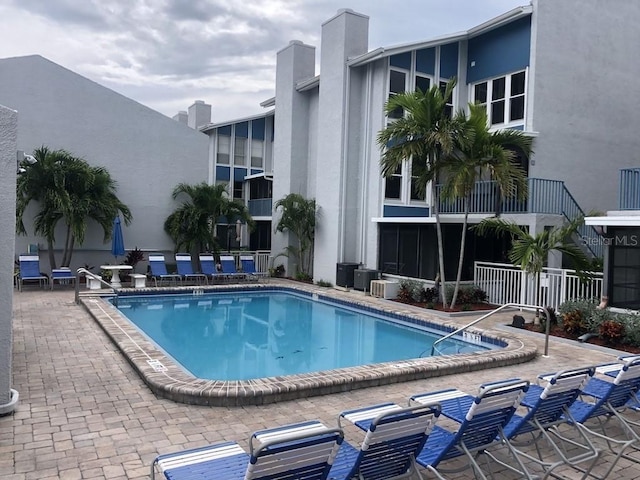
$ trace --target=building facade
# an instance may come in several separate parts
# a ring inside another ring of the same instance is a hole
[[[273,200],[292,192],[316,199],[319,209],[315,248],[314,279],[335,282],[337,263],[352,262],[390,274],[427,279],[435,278],[437,263],[432,196],[419,194],[409,159],[393,176],[383,179],[380,173],[381,150],[375,139],[392,118],[385,117],[384,104],[395,93],[444,85],[451,77],[458,79],[450,110],[466,109],[469,102],[485,104],[492,129],[515,128],[535,138],[534,156],[520,160],[529,182],[528,200],[521,202],[500,198],[490,180],[478,185],[473,197],[471,224],[498,213],[535,232],[558,225],[594,209],[612,209],[617,199],[617,169],[633,165],[639,141],[632,131],[638,102],[622,92],[632,92],[640,67],[629,61],[639,37],[634,21],[640,19],[640,5],[630,2],[603,1],[587,6],[578,0],[562,1],[536,0],[463,32],[399,46],[368,49],[368,16],[349,10],[341,10],[322,25],[320,58],[317,63],[315,47],[294,40],[277,54],[275,97],[264,102],[262,106],[275,107],[273,146]],[[453,276],[461,237],[462,204],[441,203],[448,277]],[[464,276],[470,278],[473,260],[502,260],[509,245],[466,232],[468,244]],[[585,226],[577,240],[595,257],[602,254],[594,228]],[[271,248],[274,257],[291,242],[286,235],[272,233]],[[220,152],[213,135],[210,144],[214,160]],[[616,85],[617,94],[607,94],[607,85]],[[274,225],[279,212],[272,212]]]

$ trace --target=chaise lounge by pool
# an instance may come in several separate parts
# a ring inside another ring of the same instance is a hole
[[[523,362],[535,358],[536,350],[504,335],[488,335],[475,329],[464,338],[454,338],[439,349],[442,355],[428,358],[433,341],[454,330],[453,325],[444,325],[425,316],[404,311],[401,304],[314,287],[263,285],[245,286],[161,288],[125,291],[110,299],[83,297],[82,302],[154,392],[159,396],[190,404],[227,406],[269,403],[485,368]]]

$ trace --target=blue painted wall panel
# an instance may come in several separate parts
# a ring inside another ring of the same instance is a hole
[[[450,78],[457,75],[458,71],[458,62],[459,48],[458,41],[453,43],[440,46],[440,77],[445,78]]]
[[[393,205],[384,205],[383,212],[383,217],[425,217],[429,216],[429,208],[427,207],[398,206]]]
[[[221,135],[225,135],[230,136],[231,134],[231,126],[229,125],[225,126],[223,126],[218,128],[218,134]]]
[[[531,17],[529,16],[469,40],[468,47],[467,83],[471,83],[523,69],[529,66],[531,35]]]
[[[251,171],[251,175],[255,175],[256,174],[261,173],[264,171],[260,169],[253,169],[252,167]]]
[[[431,75],[435,75],[435,48],[427,48],[429,49],[416,50],[416,71],[419,72]]]
[[[393,66],[409,70],[411,67],[411,52],[407,52],[400,54],[390,56],[390,65]]]
[[[236,124],[235,133],[236,136],[239,137],[247,138],[248,136],[248,122],[243,122]]]
[[[230,167],[226,166],[222,166],[218,165],[217,167],[216,165],[216,180],[219,181],[229,181],[230,179]]]
[[[252,121],[252,138],[255,139],[264,140],[265,136],[265,118],[260,118],[262,119],[257,119]]]
[[[239,181],[244,181],[244,178],[247,174],[247,169],[245,168],[234,168],[234,181],[238,182]]]

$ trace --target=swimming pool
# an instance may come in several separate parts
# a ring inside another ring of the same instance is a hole
[[[217,292],[200,295],[138,296],[119,298],[117,306],[124,315],[168,355],[195,377],[212,380],[244,380],[292,375],[417,358],[429,354],[434,341],[442,337],[443,331],[363,309],[336,303],[325,297],[311,296],[291,291],[262,289],[258,291]],[[478,340],[474,343],[452,338],[441,345],[440,350],[445,352],[466,353],[496,348],[497,345]]]
[[[98,291],[89,291],[78,300],[110,338],[151,390],[158,396],[182,403],[213,406],[230,406],[259,405],[382,385],[428,378],[501,366],[514,365],[534,359],[537,354],[537,346],[514,333],[494,330],[487,331],[474,329],[469,332],[472,339],[498,345],[498,349],[422,358],[414,358],[295,374],[239,380],[213,380],[195,377],[150,339],[107,299],[98,295]],[[424,309],[415,309],[398,303],[363,295],[359,292],[346,292],[274,279],[268,284],[254,284],[250,286],[170,287],[135,289],[122,289],[117,303],[122,306],[129,296],[146,295],[149,301],[155,301],[158,295],[188,295],[197,301],[208,301],[205,297],[208,292],[245,293],[270,290],[292,292],[311,298],[326,299],[338,305],[384,315],[411,325],[432,328],[444,333],[452,331],[459,326]],[[346,348],[357,348],[360,344],[351,343]]]

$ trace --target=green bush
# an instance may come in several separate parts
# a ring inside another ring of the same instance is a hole
[[[323,280],[319,280],[315,283],[319,286],[322,287],[332,287],[333,285],[331,282]]]
[[[618,314],[617,319],[624,325],[625,329],[624,328],[625,333],[622,340],[625,344],[633,346],[640,347],[640,315],[631,313],[626,314]]]
[[[399,299],[404,302],[412,302],[410,301],[420,302],[423,288],[423,284],[421,282],[414,280],[404,279],[400,281],[400,286],[398,296]]]

